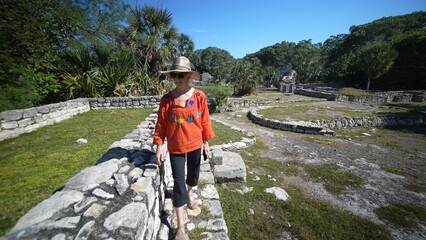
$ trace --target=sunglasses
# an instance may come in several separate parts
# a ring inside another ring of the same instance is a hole
[[[174,72],[170,73],[170,77],[173,78],[184,78],[185,77],[187,73],[172,73]]]

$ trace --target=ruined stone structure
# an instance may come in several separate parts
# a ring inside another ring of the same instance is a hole
[[[280,78],[278,82],[276,87],[278,88],[280,92],[289,93],[293,93],[296,88],[296,86],[297,74],[295,70],[291,69],[291,67],[284,67],[279,70],[280,72]]]

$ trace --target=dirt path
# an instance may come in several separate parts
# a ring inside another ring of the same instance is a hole
[[[393,131],[393,133],[380,136],[368,137],[375,132],[366,134],[364,138],[355,139],[332,137],[321,137],[274,130],[256,125],[246,120],[247,109],[236,112],[212,115],[213,118],[252,132],[259,139],[267,145],[270,149],[263,152],[262,156],[282,161],[296,160],[304,163],[315,164],[332,163],[336,164],[344,170],[355,173],[364,180],[364,186],[354,189],[349,189],[338,195],[332,195],[325,190],[321,183],[308,182],[301,177],[284,177],[287,183],[298,185],[309,194],[329,202],[339,208],[344,209],[354,214],[371,220],[377,223],[383,223],[374,212],[377,207],[392,203],[415,204],[426,208],[426,194],[422,192],[418,193],[409,190],[405,187],[409,184],[425,185],[426,173],[426,152],[425,148],[426,139],[424,134],[404,133]],[[426,239],[426,226],[421,225],[419,230],[412,232],[407,232],[394,226],[388,225],[389,229],[396,239]],[[383,169],[399,169],[404,175],[395,174]],[[372,143],[373,138],[379,144]],[[379,143],[392,143],[387,145]]]

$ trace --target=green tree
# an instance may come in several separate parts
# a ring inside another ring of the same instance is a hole
[[[188,35],[184,34],[181,33],[179,36],[176,48],[177,48],[177,56],[189,56],[193,53],[194,49],[194,43]]]
[[[417,30],[398,35],[393,41],[393,47],[398,51],[398,55],[391,69],[383,76],[384,80],[379,82],[387,82],[378,86],[384,89],[426,89],[426,28]]]
[[[40,101],[51,91],[57,91],[59,85],[57,80],[54,76],[57,59],[52,52],[54,41],[50,38],[49,34],[45,29],[51,27],[53,16],[49,10],[55,7],[58,2],[43,0],[34,1],[22,0],[4,1],[0,6],[0,71],[0,111],[9,109],[29,107]]]
[[[147,66],[150,76],[157,76],[162,67],[176,55],[176,46],[179,38],[178,31],[172,24],[172,13],[165,9],[148,6],[145,6],[141,8],[131,9],[130,25],[127,31],[130,32],[130,46],[140,62]]]
[[[292,53],[289,61],[292,68],[297,71],[298,77],[298,82],[307,81],[311,81],[316,80],[320,77],[322,73],[323,67],[321,44],[312,44],[310,40],[302,40],[292,49]]]
[[[63,3],[60,12],[61,16],[66,16],[72,26],[73,32],[69,34],[66,47],[90,46],[109,42],[114,43],[117,35],[122,31],[124,27],[123,22],[125,22],[130,7],[121,0],[58,0]]]
[[[367,76],[367,83],[366,90],[369,91],[371,79],[376,79],[381,76],[389,70],[394,62],[395,58],[397,57],[397,53],[390,45],[386,44],[376,44],[365,48],[361,50],[358,59],[358,63],[361,71],[363,71]]]
[[[335,79],[340,79],[348,74],[348,67],[352,58],[348,52],[341,52],[341,45],[344,41],[348,34],[340,34],[338,35],[331,36],[323,43],[322,48],[324,54],[325,60],[324,66],[326,78],[334,80]]]
[[[92,53],[92,51],[87,47],[81,46],[81,47],[63,52],[62,58],[67,64],[67,70],[64,74],[64,82],[68,91],[68,98],[89,97],[97,97],[101,96],[98,90],[99,83],[97,78],[98,72],[93,68],[97,65],[96,61],[97,55]],[[103,56],[99,62],[104,63],[109,61],[107,60],[102,60],[109,57]]]
[[[12,1],[3,1],[0,7],[0,46],[0,59],[2,63],[0,67],[0,110],[29,107],[35,104],[54,102],[61,99],[61,77],[66,69],[60,57],[63,50],[80,45],[88,46],[95,42],[111,42],[116,31],[119,31],[124,19],[124,2],[112,0],[16,0]]]
[[[240,96],[252,94],[256,92],[258,86],[261,79],[261,75],[259,69],[260,68],[255,67],[254,64],[249,61],[245,60],[237,60],[230,69],[228,79],[234,86],[234,95]]]
[[[407,78],[410,74],[410,79],[419,79],[422,71],[422,61],[414,61],[410,63],[410,72],[406,72],[400,64],[404,64],[410,62],[410,56],[402,51],[402,46],[396,46],[397,42],[394,39],[411,32],[423,29],[426,21],[426,12],[416,12],[409,14],[382,18],[366,24],[351,27],[349,34],[338,35],[330,37],[324,44],[324,49],[327,56],[326,65],[326,77],[333,80],[347,80],[350,85],[359,85],[359,76],[364,73],[359,66],[358,56],[365,53],[369,46],[385,44],[394,46],[392,47],[398,51],[398,57],[387,74],[382,75],[383,81],[378,81],[373,85],[380,86],[384,89],[397,89],[403,86],[407,86],[408,82],[415,82],[417,80],[407,81]],[[409,52],[417,56],[414,48],[422,49],[421,42],[413,40],[412,44],[419,44],[416,46],[411,45]],[[423,84],[416,84],[417,87]],[[412,76],[415,72],[417,76]],[[396,68],[395,72],[392,68]]]
[[[246,58],[258,58],[263,66],[269,66],[279,68],[287,66],[291,66],[298,74],[298,81],[311,81],[320,79],[324,74],[323,66],[325,61],[324,54],[320,44],[314,44],[309,40],[303,40],[296,44],[289,42],[282,42],[269,47],[263,48],[259,52],[246,56]]]
[[[229,66],[235,61],[231,54],[227,51],[219,48],[213,47],[208,47],[208,48],[195,51],[190,58],[196,69],[202,72],[207,72],[211,74],[214,78],[222,81],[226,81],[226,75],[229,70]]]
[[[254,57],[260,60],[261,64],[265,66],[270,66],[278,68],[291,65],[291,58],[296,47],[296,44],[292,42],[288,42],[284,41],[285,42],[278,43],[274,45],[263,48],[256,53],[247,55],[246,58],[252,58]]]
[[[137,87],[132,85],[128,77],[136,67],[136,60],[132,54],[124,48],[117,49],[107,45],[103,46],[97,45],[92,49],[85,47],[81,47],[76,50],[71,50],[67,51],[64,57],[69,63],[69,70],[65,75],[64,79],[68,89],[70,98],[81,97],[118,96],[126,96],[133,92],[132,87]]]
[[[262,84],[267,87],[274,86],[278,83],[280,77],[280,73],[278,69],[274,67],[268,66],[262,68]]]

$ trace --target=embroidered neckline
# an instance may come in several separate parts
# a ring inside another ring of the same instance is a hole
[[[169,116],[169,120],[172,121],[176,121],[177,124],[180,125],[186,122],[190,123],[194,122],[195,118],[200,118],[201,116],[201,112],[197,110],[194,117],[193,115],[192,115],[190,110],[196,105],[195,100],[196,98],[201,96],[201,93],[196,89],[194,89],[194,91],[191,96],[186,102],[186,106],[184,108],[183,106],[179,104],[179,106],[183,109],[187,109],[188,113],[189,111],[189,116],[185,118],[181,116],[176,116],[176,109],[178,105],[176,104],[176,100],[177,100],[170,91],[170,92],[166,94],[165,99],[171,101],[173,106],[172,112]]]

